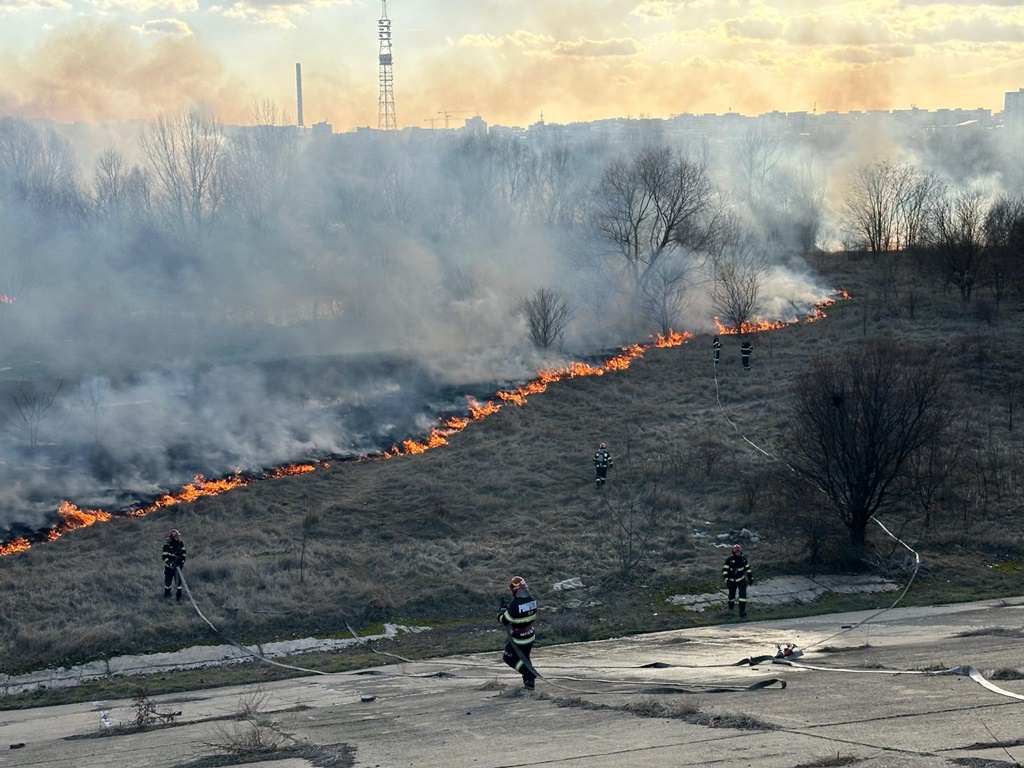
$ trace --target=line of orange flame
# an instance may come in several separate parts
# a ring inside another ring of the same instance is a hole
[[[103,510],[84,510],[68,501],[62,501],[57,511],[60,521],[46,533],[46,539],[52,543],[66,533],[102,522],[106,522],[116,517],[143,517],[151,512],[183,502],[193,501],[204,496],[214,496],[259,480],[280,478],[312,472],[319,466],[328,466],[327,461],[317,464],[298,464],[275,468],[257,477],[246,477],[238,473],[227,478],[208,480],[201,475],[196,475],[191,483],[186,485],[178,493],[162,495],[149,505],[114,514]],[[25,551],[31,547],[31,542],[23,536],[7,543],[0,544],[0,557]]]
[[[467,397],[469,417],[449,416],[422,441],[408,439],[384,452],[379,458],[392,458],[403,455],[419,454],[431,449],[447,445],[449,436],[464,429],[473,421],[480,420],[496,412],[505,404],[524,405],[528,396],[544,392],[549,384],[565,379],[602,375],[606,372],[624,370],[651,347],[664,348],[679,346],[694,338],[694,333],[669,331],[667,335],[658,334],[649,344],[632,344],[599,367],[578,361],[561,368],[540,371],[536,379],[512,390],[496,392],[495,396],[499,402],[491,401],[482,404],[471,397]],[[114,517],[142,517],[154,511],[207,496],[215,496],[258,480],[278,478],[314,472],[318,465],[300,464],[276,468],[258,477],[245,477],[238,473],[225,479],[209,480],[199,474],[178,493],[162,495],[150,505],[114,514],[100,510],[84,510],[65,500],[58,509],[60,520],[47,534],[47,541],[53,541],[70,531],[108,521]],[[825,309],[840,300],[849,298],[847,291],[839,290],[837,296],[815,306],[804,322],[814,322],[825,317]],[[25,551],[31,547],[29,539],[19,538],[7,543],[0,543],[0,557]],[[784,327],[793,323],[759,323],[743,324],[742,331],[748,333]],[[738,329],[726,329],[714,318],[720,334],[738,334]],[[329,466],[328,462],[319,462],[319,466]]]
[[[657,335],[654,341],[647,345],[636,344],[623,348],[622,352],[606,361],[603,365],[597,366],[578,361],[561,368],[542,370],[534,380],[510,390],[498,391],[495,395],[497,401],[489,401],[482,405],[472,397],[467,397],[469,414],[468,418],[456,416],[445,419],[440,426],[434,427],[424,441],[408,439],[384,452],[382,458],[392,458],[403,455],[415,455],[448,444],[447,437],[462,430],[473,421],[482,419],[496,412],[505,404],[523,405],[529,396],[544,392],[550,384],[561,380],[586,376],[602,375],[607,371],[617,371],[627,369],[633,360],[641,356],[650,347],[669,347],[678,346],[693,338],[695,334],[670,331],[667,335]]]
[[[801,321],[771,321],[759,320],[742,322],[739,327],[723,325],[718,317],[713,317],[718,335],[730,335],[754,333],[780,329]],[[839,301],[850,299],[849,293],[843,289],[838,289],[835,296],[812,307],[810,315],[802,320],[805,324],[823,319],[827,316],[825,310]]]

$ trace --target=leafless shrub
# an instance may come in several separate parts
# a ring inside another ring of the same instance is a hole
[[[659,480],[638,479],[631,483],[627,480],[616,484],[614,488],[605,491],[603,506],[606,514],[604,529],[605,539],[616,559],[620,576],[628,580],[633,576],[634,572],[647,558],[655,538],[659,531],[663,512],[659,495]]]
[[[130,727],[139,731],[157,725],[171,724],[182,713],[178,712],[159,712],[156,705],[148,696],[145,691],[139,690],[133,698],[133,706],[135,710],[135,716]]]
[[[592,638],[592,630],[590,622],[579,613],[571,611],[557,611],[544,619],[544,635],[560,642],[584,642]]]
[[[839,751],[834,755],[824,756],[810,761],[798,764],[793,768],[833,768],[839,766],[845,766],[854,764],[861,761],[861,759],[852,755],[842,755]]]
[[[726,445],[715,439],[707,439],[698,442],[688,448],[688,458],[687,465],[698,470],[706,478],[711,477],[727,452]]]
[[[653,698],[644,698],[634,702],[625,704],[622,709],[636,715],[646,717],[672,719],[690,719],[702,713],[700,707],[695,703],[680,700],[676,700],[666,703],[665,701]]]
[[[987,678],[993,680],[1020,680],[1024,679],[1024,671],[1014,668],[1001,667],[993,670],[986,675]]]
[[[262,686],[257,685],[245,689],[239,697],[233,720],[219,725],[215,730],[215,740],[209,744],[219,751],[237,757],[246,757],[271,754],[281,750],[285,741],[295,741],[293,735],[283,730],[280,724],[264,710],[269,696]]]
[[[514,312],[525,319],[531,342],[538,348],[547,349],[562,342],[566,328],[573,315],[573,310],[565,296],[554,290],[545,288],[538,288],[531,296],[521,298],[515,305]]]
[[[769,730],[777,730],[779,726],[762,720],[754,716],[741,713],[728,713],[726,714],[709,716],[706,724],[711,727],[720,728],[730,728],[742,730],[756,730],[760,731]]]
[[[958,637],[970,637],[985,636],[1008,637],[1019,638],[1024,636],[1024,630],[1017,628],[995,627],[989,627],[963,631],[955,635]]]
[[[863,645],[846,647],[838,646],[824,646],[817,649],[816,650],[821,653],[842,653],[859,650],[869,649],[871,646],[867,644],[861,644]]]
[[[42,392],[22,389],[11,396],[15,407],[14,416],[12,420],[14,429],[24,437],[33,449],[38,446],[44,427],[54,416],[54,404],[63,384],[63,380],[56,385],[52,392]]]
[[[913,553],[901,549],[888,556],[875,552],[865,553],[864,560],[872,571],[887,579],[897,579],[904,578],[919,570],[922,566],[915,557]]]

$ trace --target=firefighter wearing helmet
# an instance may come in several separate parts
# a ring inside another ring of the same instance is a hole
[[[168,599],[171,595],[172,584],[176,584],[176,600],[180,602],[182,598],[182,575],[180,569],[184,568],[186,556],[186,548],[177,529],[171,529],[162,547],[162,556],[164,567],[164,597]]]
[[[594,463],[596,471],[596,475],[595,484],[598,489],[602,488],[605,483],[608,471],[613,465],[611,456],[604,442],[602,442],[594,455]]]
[[[497,618],[499,622],[509,628],[508,638],[502,657],[505,664],[521,674],[525,688],[534,690],[537,675],[530,661],[530,655],[535,639],[534,622],[538,604],[529,589],[526,580],[520,576],[514,576],[509,583],[509,589],[512,594],[511,602],[503,601],[502,609]]]
[[[723,568],[723,576],[728,592],[728,610],[733,611],[735,602],[739,603],[739,616],[742,618],[746,616],[747,599],[747,586],[753,584],[753,576],[752,569],[744,554],[741,546],[737,544],[732,547],[732,554],[725,562]]]

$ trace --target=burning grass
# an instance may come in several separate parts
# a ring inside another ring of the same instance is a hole
[[[489,626],[510,574],[522,571],[537,588],[551,641],[608,637],[715,621],[665,604],[662,595],[679,593],[681,585],[718,584],[722,555],[716,539],[747,528],[761,537],[748,548],[759,577],[824,568],[844,555],[842,529],[811,529],[797,512],[829,518],[806,494],[799,511],[781,491],[789,473],[773,451],[788,423],[788,392],[815,353],[835,353],[879,333],[916,348],[934,346],[948,359],[964,412],[965,450],[974,468],[937,496],[929,514],[909,503],[882,513],[926,554],[928,573],[918,578],[903,604],[1006,595],[1016,590],[1016,575],[988,564],[1024,560],[1024,538],[1016,535],[1014,479],[1024,472],[1003,404],[1007,377],[1022,373],[1024,338],[1009,300],[994,329],[952,311],[939,285],[914,319],[893,311],[891,290],[872,283],[872,265],[842,261],[836,265],[857,298],[833,306],[826,322],[801,323],[758,335],[751,376],[741,370],[738,337],[724,336],[721,363],[711,365],[710,335],[629,348],[609,359],[602,372],[565,372],[538,392],[510,389],[438,424],[445,442],[439,450],[396,450],[393,460],[338,462],[264,482],[243,483],[225,493],[197,493],[170,503],[97,525],[98,515],[68,516],[75,532],[0,560],[4,625],[0,645],[3,673],[230,639],[242,642],[337,634],[385,620],[445,627]],[[169,527],[179,528],[190,553],[184,576],[215,634],[188,605],[163,601],[160,548]],[[848,610],[876,607],[871,597],[845,596],[811,606],[757,609],[759,616],[816,612],[837,604]],[[658,517],[625,529],[617,525],[639,494],[654,492]],[[606,441],[616,462],[603,493],[594,490],[592,451]],[[458,647],[499,645],[492,637],[452,630]],[[1000,362],[980,371],[977,350],[1000,350]],[[550,585],[576,576],[584,587],[557,593]],[[643,538],[645,547],[635,562],[624,556]],[[891,543],[880,535],[871,545],[886,549]]]

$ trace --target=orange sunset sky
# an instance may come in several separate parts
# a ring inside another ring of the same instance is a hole
[[[387,13],[392,22],[394,90],[398,126],[429,127],[446,110],[459,119],[478,114],[491,124],[527,126],[540,118],[557,123],[616,117],[666,117],[682,112],[837,111],[952,107],[1002,109],[1004,93],[1024,86],[1024,0],[942,2],[918,0],[388,0]],[[326,120],[338,131],[378,124],[377,0],[0,0],[0,114],[96,123],[151,118],[202,100],[225,123],[245,123],[253,102],[268,100],[295,119],[295,63],[302,63],[305,124]]]

